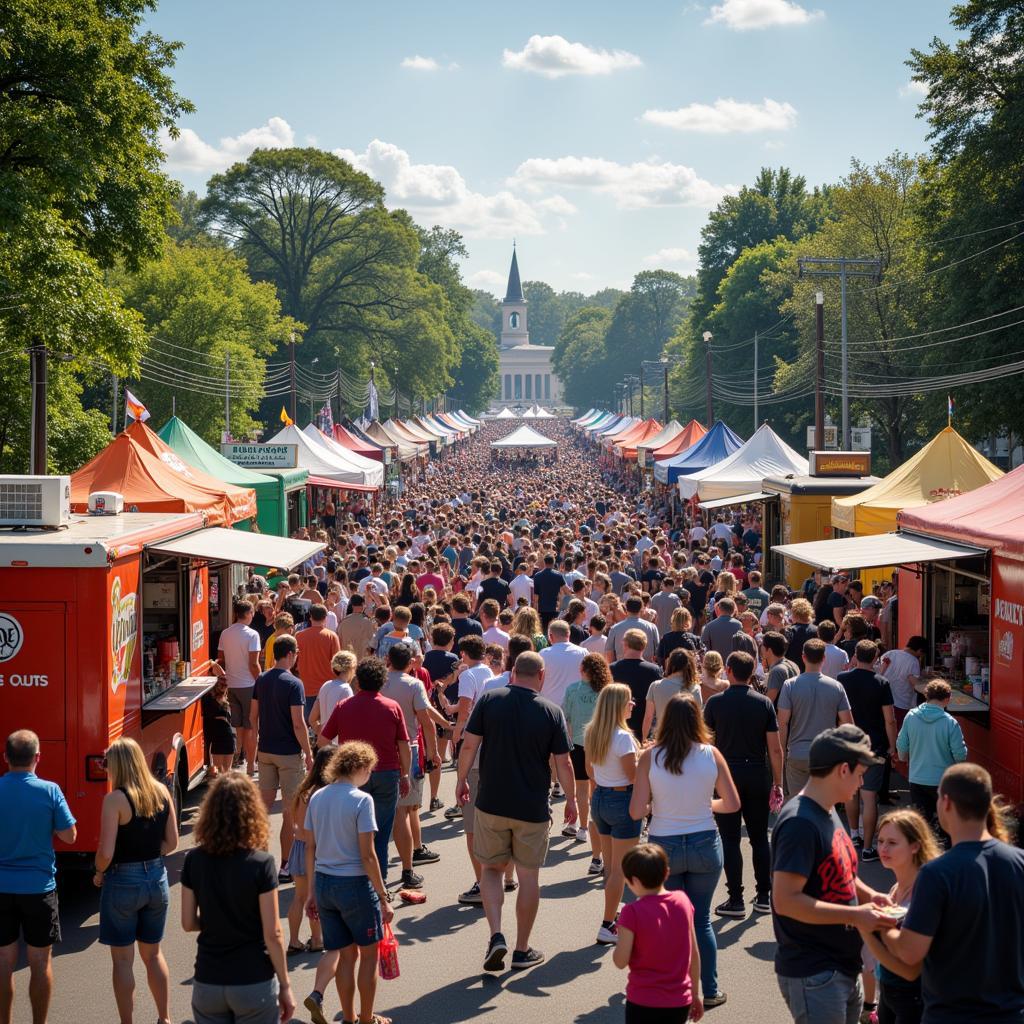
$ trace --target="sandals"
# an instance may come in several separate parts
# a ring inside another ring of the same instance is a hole
[[[318,946],[314,946],[311,939],[299,945],[289,944],[286,949],[286,955],[298,955],[306,953],[320,953],[324,952],[324,947],[322,944]]]

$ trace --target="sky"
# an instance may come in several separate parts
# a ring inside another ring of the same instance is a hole
[[[872,164],[894,151],[926,151],[927,123],[916,116],[922,95],[904,63],[913,47],[926,48],[935,35],[950,40],[949,0],[674,0],[560,0],[436,0],[432,3],[391,0],[164,0],[146,27],[184,44],[173,73],[177,87],[198,109],[180,122],[180,138],[164,140],[167,171],[202,195],[209,178],[256,148],[314,145],[337,153],[384,184],[388,206],[404,207],[424,226],[439,224],[462,231],[470,254],[462,269],[467,283],[503,295],[514,238],[523,280],[544,280],[557,289],[591,293],[603,287],[627,288],[635,273],[652,267],[694,273],[701,228],[721,197],[752,181],[762,166],[787,166],[813,186],[841,180],[853,157]]]

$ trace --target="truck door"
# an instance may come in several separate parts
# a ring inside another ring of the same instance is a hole
[[[0,731],[4,736],[19,728],[27,728],[37,733],[41,742],[40,776],[58,783],[66,793],[67,779],[66,640],[68,633],[65,604],[2,600],[0,604]]]

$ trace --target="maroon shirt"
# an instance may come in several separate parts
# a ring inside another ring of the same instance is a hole
[[[399,770],[398,743],[402,741],[409,742],[409,737],[401,707],[397,702],[381,695],[377,692],[360,691],[351,698],[337,705],[321,731],[326,740],[336,739],[339,744],[356,739],[368,743],[374,748],[378,758],[374,771]]]

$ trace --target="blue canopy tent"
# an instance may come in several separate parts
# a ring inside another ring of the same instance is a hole
[[[669,460],[655,461],[654,472],[655,479],[661,483],[673,483],[681,476],[688,475],[710,467],[725,459],[742,446],[744,441],[719,419],[697,444]]]

